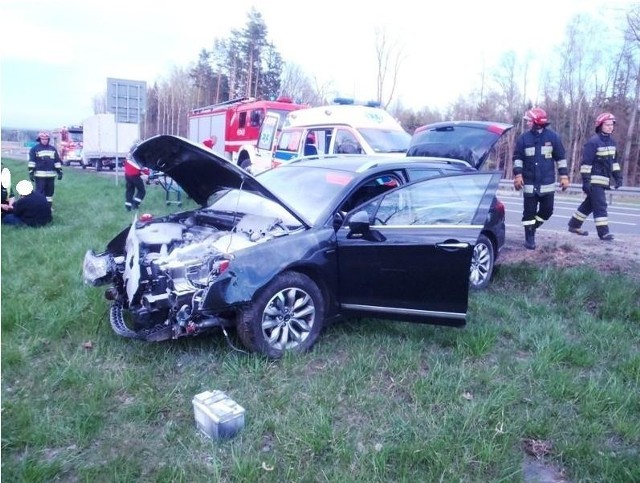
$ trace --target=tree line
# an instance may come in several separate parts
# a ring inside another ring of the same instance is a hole
[[[556,59],[551,59],[539,83],[537,105],[547,111],[554,130],[559,133],[565,145],[571,168],[571,179],[579,179],[579,166],[584,143],[593,134],[593,123],[599,112],[610,111],[617,117],[615,136],[626,186],[640,186],[640,3],[621,13],[621,20],[615,31],[608,30],[596,19],[580,14],[576,15],[567,27],[562,45],[557,46]],[[210,50],[202,49],[197,60],[188,67],[173,67],[167,78],[156,81],[147,92],[147,108],[141,130],[144,138],[160,133],[187,136],[187,115],[193,109],[241,97],[272,99],[284,94],[301,103],[320,105],[331,103],[331,87],[306,74],[299,66],[285,62],[275,46],[268,40],[268,29],[260,12],[253,7],[243,28],[232,30],[227,38],[215,39]],[[530,61],[521,59],[513,52],[506,52],[498,65],[480,75],[468,94],[461,96],[444,111],[426,107],[415,109],[393,101],[400,87],[398,75],[406,58],[403,52],[383,30],[376,30],[375,49],[378,75],[375,79],[379,102],[389,110],[410,133],[421,124],[445,120],[488,120],[515,124],[509,136],[495,152],[496,168],[504,170],[506,178],[511,176],[511,155],[516,138],[523,130],[522,116],[534,103],[524,95],[531,81]],[[612,49],[603,39],[620,38],[619,45]],[[101,112],[100,99],[96,97],[95,110]]]

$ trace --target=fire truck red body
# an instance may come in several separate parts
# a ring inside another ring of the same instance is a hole
[[[294,104],[290,98],[281,97],[274,101],[260,100],[253,98],[239,98],[222,103],[195,109],[188,114],[189,123],[188,136],[191,141],[197,143],[204,143],[215,152],[236,164],[255,173],[270,167],[270,159],[262,163],[255,150],[260,134],[260,128],[267,114],[278,114],[283,121],[289,112],[309,107],[308,105]]]
[[[52,138],[53,144],[56,148],[64,165],[69,166],[72,162],[76,162],[82,165],[83,163],[82,151],[83,145],[83,126],[67,126],[52,130]]]

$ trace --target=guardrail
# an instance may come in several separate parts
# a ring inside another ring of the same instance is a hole
[[[640,198],[640,187],[624,187],[624,186],[617,189],[612,189],[608,192],[609,204],[613,204],[615,198]],[[513,180],[507,179],[503,179],[500,183],[500,189],[510,191],[517,193],[521,193],[521,191],[516,191],[513,186]],[[567,194],[574,195],[582,193],[582,184],[570,184],[568,188],[563,192]],[[562,193],[559,189],[555,193]]]

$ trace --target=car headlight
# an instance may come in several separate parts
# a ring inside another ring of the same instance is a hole
[[[97,255],[91,250],[86,252],[83,263],[83,278],[85,283],[94,286],[102,285],[109,282],[108,278],[110,274],[110,256],[106,254],[101,255]]]

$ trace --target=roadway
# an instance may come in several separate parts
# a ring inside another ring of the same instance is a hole
[[[608,205],[608,216],[610,232],[616,235],[622,235],[623,237],[640,236],[640,204],[637,200],[626,203],[615,201]],[[560,232],[567,231],[567,223],[583,199],[583,195],[572,195],[556,193],[553,216],[541,228],[541,230]],[[498,198],[505,204],[507,233],[513,234],[523,231],[521,223],[523,202],[521,193],[516,193],[512,191],[499,191]],[[583,228],[589,231],[589,236],[596,236],[596,232],[592,214],[584,223]]]

